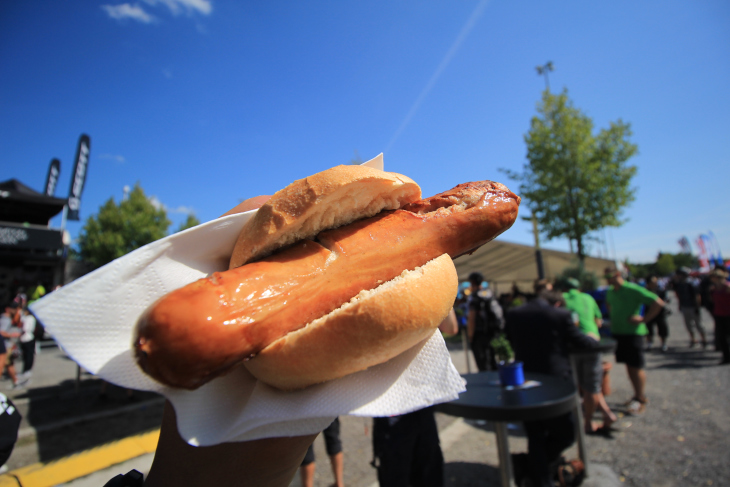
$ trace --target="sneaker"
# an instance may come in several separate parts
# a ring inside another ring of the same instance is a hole
[[[644,413],[646,406],[645,402],[642,402],[634,397],[627,406],[627,412],[633,415],[640,414]]]
[[[661,351],[662,353],[666,353],[668,350],[668,346],[666,345],[662,345],[661,347]]]
[[[9,470],[6,464],[0,466],[0,474],[6,473]]]

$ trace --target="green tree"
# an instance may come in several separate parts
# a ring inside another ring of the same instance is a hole
[[[676,267],[687,267],[693,269],[699,267],[699,262],[698,258],[690,253],[678,253],[673,255],[673,259]]]
[[[625,261],[625,265],[628,270],[631,277],[638,279],[644,279],[649,276],[654,274],[654,264],[633,264]]]
[[[585,245],[591,233],[607,226],[618,227],[626,221],[621,218],[623,209],[634,200],[635,189],[629,187],[637,168],[626,163],[638,151],[637,146],[629,141],[631,134],[630,125],[621,121],[611,122],[608,128],[593,134],[593,120],[572,105],[566,90],[556,96],[546,89],[537,108],[538,115],[532,118],[530,130],[525,136],[528,161],[521,172],[504,170],[508,176],[520,183],[519,191],[538,223],[539,229],[548,239],[563,237],[576,242],[578,259],[582,266],[585,255]]]
[[[127,199],[118,204],[111,197],[105,204],[101,206],[97,215],[93,215],[88,218],[80,232],[78,242],[78,254],[82,259],[92,263],[96,267],[100,267],[125,254],[165,236],[170,223],[163,208],[156,208],[145,195],[140,185],[137,183]]]
[[[572,265],[572,266],[565,268],[562,273],[555,278],[555,283],[558,288],[563,287],[568,278],[573,278],[578,280],[581,285],[581,290],[585,292],[592,291],[598,288],[599,280],[597,275],[591,271],[586,271],[581,265]]]
[[[180,232],[187,229],[191,228],[200,224],[199,220],[194,214],[190,213],[185,221],[181,223],[179,227],[176,231],[176,232]]]
[[[669,254],[660,253],[654,266],[654,270],[658,276],[668,276],[674,273],[676,269],[676,265],[673,256]]]

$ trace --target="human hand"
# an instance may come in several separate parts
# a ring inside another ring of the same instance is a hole
[[[145,482],[145,486],[185,485],[190,486],[231,485],[252,485],[266,487],[288,487],[302,461],[309,446],[318,434],[292,437],[271,438],[201,447],[191,446],[180,437],[177,426],[175,412],[171,403],[166,402],[161,426],[160,437],[151,469]],[[221,216],[225,216],[249,211],[260,207],[272,196],[262,195],[245,200]]]
[[[629,318],[629,322],[632,324],[637,325],[644,323],[644,317],[640,315],[634,315]]]

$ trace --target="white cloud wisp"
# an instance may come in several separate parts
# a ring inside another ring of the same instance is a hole
[[[185,13],[189,16],[196,14],[209,15],[212,11],[212,4],[210,0],[143,0],[148,5],[154,7],[158,5],[162,5],[166,6],[170,13],[175,16]],[[102,5],[101,8],[106,11],[110,18],[121,20],[129,19],[148,24],[157,20],[157,18],[149,13],[138,4],[123,3],[116,5]]]
[[[470,32],[476,24],[489,3],[489,0],[481,0],[474,9],[470,17],[462,28],[460,32],[448,51],[423,89],[386,147],[386,154],[406,128],[426,97],[451,61]]]
[[[101,8],[106,11],[110,18],[119,20],[130,19],[138,21],[142,23],[152,23],[155,19],[153,16],[144,11],[139,5],[132,5],[128,3],[116,5],[102,5]]]

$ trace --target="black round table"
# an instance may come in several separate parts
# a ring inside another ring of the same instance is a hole
[[[437,405],[437,410],[443,413],[464,418],[506,422],[515,421],[531,421],[551,418],[568,412],[572,409],[576,391],[574,384],[569,380],[543,374],[525,373],[526,382],[535,381],[541,383],[535,387],[517,388],[504,388],[500,386],[497,371],[461,375],[466,381],[466,392],[462,393],[457,400]]]
[[[495,422],[502,486],[507,487],[511,485],[512,472],[508,443],[507,422],[528,421],[547,419],[573,411],[576,403],[576,389],[573,382],[549,375],[530,373],[525,373],[526,385],[535,380],[539,384],[533,387],[504,388],[500,386],[497,371],[462,375],[466,382],[466,391],[453,401],[436,405],[436,410],[443,413],[468,419],[486,420]]]

